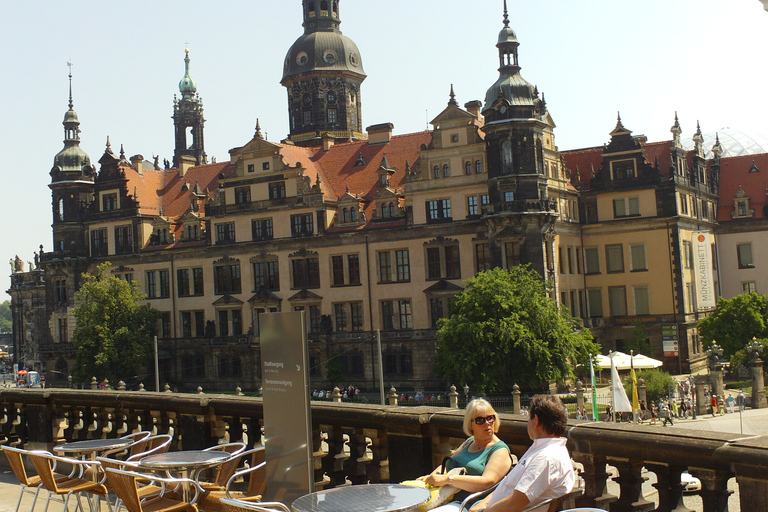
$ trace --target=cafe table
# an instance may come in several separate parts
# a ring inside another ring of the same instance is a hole
[[[367,484],[346,486],[315,492],[296,499],[291,506],[294,512],[358,512],[364,510],[368,512],[398,512],[414,508],[424,504],[430,499],[431,494],[427,489],[397,484]]]
[[[53,447],[53,451],[58,454],[78,458],[88,458],[95,462],[98,455],[110,450],[116,450],[126,448],[134,444],[134,439],[115,438],[113,439],[98,439],[78,441],[58,445]],[[100,510],[100,500],[98,495],[94,495],[92,500],[95,510]],[[98,473],[94,467],[90,471],[93,481],[97,482],[99,478]]]
[[[144,470],[153,471],[165,471],[174,473],[181,478],[193,478],[202,470],[222,463],[230,457],[229,453],[218,451],[186,450],[150,455],[142,458],[139,462],[139,468]],[[182,485],[184,502],[189,503],[190,493],[189,485]]]

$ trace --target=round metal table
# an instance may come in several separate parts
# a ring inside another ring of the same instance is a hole
[[[358,512],[362,510],[369,512],[397,512],[417,507],[427,502],[430,497],[430,493],[427,489],[397,484],[370,484],[339,487],[309,494],[296,499],[290,507],[296,512]]]
[[[151,455],[144,457],[139,461],[139,468],[152,471],[163,470],[177,472],[180,477],[195,479],[196,473],[206,468],[222,463],[229,458],[231,454],[220,451],[187,450]],[[183,485],[183,497],[186,502],[189,502],[189,490],[187,485]]]
[[[130,446],[135,442],[131,439],[127,439],[117,438],[115,439],[100,439],[77,441],[59,445],[53,447],[53,451],[57,453],[69,455],[82,455],[89,454],[94,461],[95,459],[95,454],[109,450],[125,448]]]

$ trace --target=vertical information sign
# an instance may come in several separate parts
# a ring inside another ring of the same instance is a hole
[[[300,311],[260,314],[260,328],[264,424],[266,455],[267,485],[264,495],[265,501],[279,501],[290,504],[297,498],[313,491],[311,427],[311,418],[305,312]]]

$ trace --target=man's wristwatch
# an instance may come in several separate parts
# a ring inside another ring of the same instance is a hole
[[[449,483],[452,483],[454,480],[456,476],[456,474],[454,473],[452,473],[448,475],[448,479]]]

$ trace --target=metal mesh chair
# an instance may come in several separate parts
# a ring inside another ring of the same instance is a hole
[[[49,492],[48,498],[45,509],[47,511],[50,501],[54,499],[63,503],[63,510],[66,511],[70,497],[74,494],[77,500],[77,508],[82,511],[81,495],[86,492],[98,499],[107,497],[107,488],[97,481],[89,480],[79,477],[73,477],[58,481],[52,467],[58,462],[71,465],[75,468],[79,468],[79,475],[83,475],[95,470],[99,463],[92,461],[87,461],[56,456],[43,451],[31,451],[27,453],[33,463],[42,483]],[[111,503],[107,500],[108,507],[111,512]],[[88,502],[92,509],[90,498]]]
[[[222,451],[230,454],[230,458],[216,467],[216,475],[212,482],[200,482],[198,478],[199,485],[205,490],[224,490],[228,480],[235,472],[241,459],[239,456],[245,449],[246,445],[241,442],[223,444],[208,448],[202,451]]]
[[[152,475],[146,475],[130,471],[126,471],[109,468],[105,468],[106,477],[111,487],[122,501],[129,512],[172,512],[183,511],[198,512],[195,503],[199,494],[199,488],[193,480],[176,478],[163,478]],[[152,481],[175,485],[190,485],[194,490],[194,497],[189,503],[163,495],[156,496],[142,499],[139,495],[137,481]]]
[[[235,499],[241,502],[259,502],[266,487],[266,475],[265,448],[261,446],[241,453],[237,458],[241,461],[246,461],[250,457],[249,466],[234,472],[227,481],[222,490],[208,490],[201,497],[199,502],[201,508],[209,512],[233,512],[230,506],[226,505],[225,499]],[[236,483],[245,478],[249,479],[247,488],[244,492],[233,489]]]
[[[3,445],[1,447],[7,458],[13,472],[20,484],[20,492],[16,507],[15,512],[19,511],[24,494],[27,493],[33,496],[33,500],[30,508],[30,512],[34,510],[40,490],[44,489],[41,478],[37,475],[28,475],[25,468],[23,457],[28,454],[27,450],[12,447]],[[55,473],[55,465],[53,469],[56,480],[61,481],[68,478],[70,476]]]
[[[228,512],[248,512],[252,511],[259,512],[291,512],[289,508],[284,504],[280,502],[247,502],[237,499],[229,499],[225,498],[221,500],[225,508]]]

